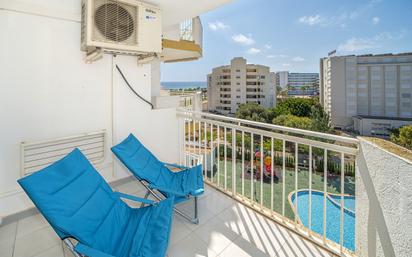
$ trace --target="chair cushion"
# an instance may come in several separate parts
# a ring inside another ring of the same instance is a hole
[[[112,255],[121,257],[125,256],[164,256],[167,246],[169,233],[168,229],[156,231],[158,227],[170,227],[173,203],[165,201],[154,207],[151,206],[139,209],[132,209],[113,193],[110,187],[80,151],[76,149],[69,155],[49,166],[37,172],[18,181],[39,210],[61,238],[71,237],[90,247]],[[155,240],[166,242],[155,247],[143,237],[142,233],[147,237],[151,237]],[[146,253],[151,250],[155,250],[152,255]],[[135,245],[135,241],[140,243]]]
[[[167,165],[159,160],[131,133],[127,138],[117,145],[112,147],[112,151],[125,166],[140,180],[144,180],[153,185],[167,188],[174,191],[189,195],[198,195],[204,192],[204,188],[202,170],[202,165],[196,166],[180,172],[173,172],[167,168]],[[180,198],[176,198],[176,201],[180,201]],[[169,194],[165,193],[163,194],[167,195]]]

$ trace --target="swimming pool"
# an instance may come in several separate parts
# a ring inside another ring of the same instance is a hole
[[[340,196],[329,194],[327,199],[326,210],[326,236],[328,239],[338,243],[340,242],[340,217],[341,213],[340,206]],[[355,249],[355,198],[352,196],[344,196],[344,227],[343,246],[348,249],[354,251]],[[316,191],[312,191],[312,212],[311,229],[318,234],[323,235],[323,223],[324,201],[324,196],[323,192]],[[309,190],[302,190],[298,192],[298,216],[300,220],[305,227],[308,227],[309,215]],[[291,195],[291,203],[295,204],[296,192]]]

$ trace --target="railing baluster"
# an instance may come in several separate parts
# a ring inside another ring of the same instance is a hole
[[[227,190],[227,127],[224,127],[224,189]]]
[[[199,142],[198,149],[198,155],[201,155],[201,137],[202,139],[201,134],[201,121],[199,121],[198,126],[199,126],[198,131],[198,144]]]
[[[204,170],[205,172],[204,177],[208,178],[207,177],[207,124],[208,123],[204,122],[204,147],[203,151],[204,149],[204,155],[203,153],[204,159]]]
[[[213,142],[214,138],[213,133],[213,128],[214,126],[211,122],[210,127],[210,154],[211,158],[210,165],[210,178],[212,183],[213,183],[214,167],[214,153]]]
[[[180,164],[186,165],[186,154],[184,154],[185,153],[187,152],[186,145],[186,118],[183,118],[183,138],[182,147],[184,152],[183,152],[183,159],[182,157],[183,163]]]
[[[345,166],[344,168],[345,162],[344,158],[344,154],[342,151],[341,156],[341,195],[340,212],[341,216],[340,221],[340,249],[341,253],[343,251],[344,237],[344,182],[345,172],[344,174]]]
[[[234,127],[232,130],[232,194],[235,195],[236,193],[236,173],[237,175],[236,168],[236,158],[236,130]]]
[[[286,142],[283,138],[282,143],[282,215],[285,216],[285,192],[286,194],[285,190],[286,170]]]
[[[218,124],[217,129],[217,185],[220,186],[220,127]]]
[[[323,240],[324,244],[326,244],[326,240],[327,230],[326,225],[327,227],[327,216],[326,218],[327,212],[327,168],[328,160],[327,153],[327,149],[324,149],[324,198],[323,223]]]
[[[295,214],[294,216],[295,228],[297,224],[298,208],[298,148],[299,146],[297,142],[295,142]]]
[[[192,122],[193,130],[192,129],[193,133],[192,146],[192,153],[196,154],[196,122],[193,114]]]
[[[274,208],[274,167],[273,163],[274,157],[274,140],[275,139],[271,138],[271,150],[270,148],[271,154],[271,196],[270,200],[271,202],[270,207],[273,212]]]
[[[191,121],[189,118],[188,122],[187,127],[188,125],[188,138],[187,143],[188,141],[188,147],[187,147],[190,153],[192,151],[190,150],[191,144]]]
[[[244,156],[245,158],[244,153],[245,150],[244,145],[244,131],[242,131],[242,196],[246,195],[245,194],[244,189],[244,183],[245,163]]]
[[[263,208],[263,174],[264,176],[263,163],[264,156],[263,151],[263,135],[261,135],[260,140],[260,205],[262,210]]]
[[[254,150],[253,152],[254,138],[253,133],[251,133],[251,151],[250,155],[251,155],[250,165],[250,169],[251,187],[251,197],[252,205],[254,202],[254,170],[253,166]]]
[[[311,235],[312,217],[312,147],[310,144],[309,149],[309,218],[309,226],[308,224],[309,230],[309,235]]]

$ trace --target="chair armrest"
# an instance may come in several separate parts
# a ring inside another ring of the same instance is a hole
[[[121,198],[123,198],[131,200],[136,202],[140,202],[151,205],[155,205],[156,203],[156,202],[151,200],[142,198],[135,196],[126,194],[119,192],[114,192],[115,194]]]
[[[172,194],[176,196],[185,196],[187,197],[188,195],[183,193],[172,190],[167,188],[154,185],[150,184],[149,186],[151,189],[155,189],[160,191]]]
[[[93,248],[87,246],[79,242],[74,248],[75,251],[83,255],[85,255],[89,257],[115,257],[115,256],[102,252]]]

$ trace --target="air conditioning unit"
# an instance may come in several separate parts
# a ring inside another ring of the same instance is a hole
[[[137,1],[133,0],[82,0],[81,44],[81,49],[89,54],[96,55],[96,50],[121,54],[146,55],[150,53],[156,54],[162,52],[162,38],[161,11],[158,7]]]

